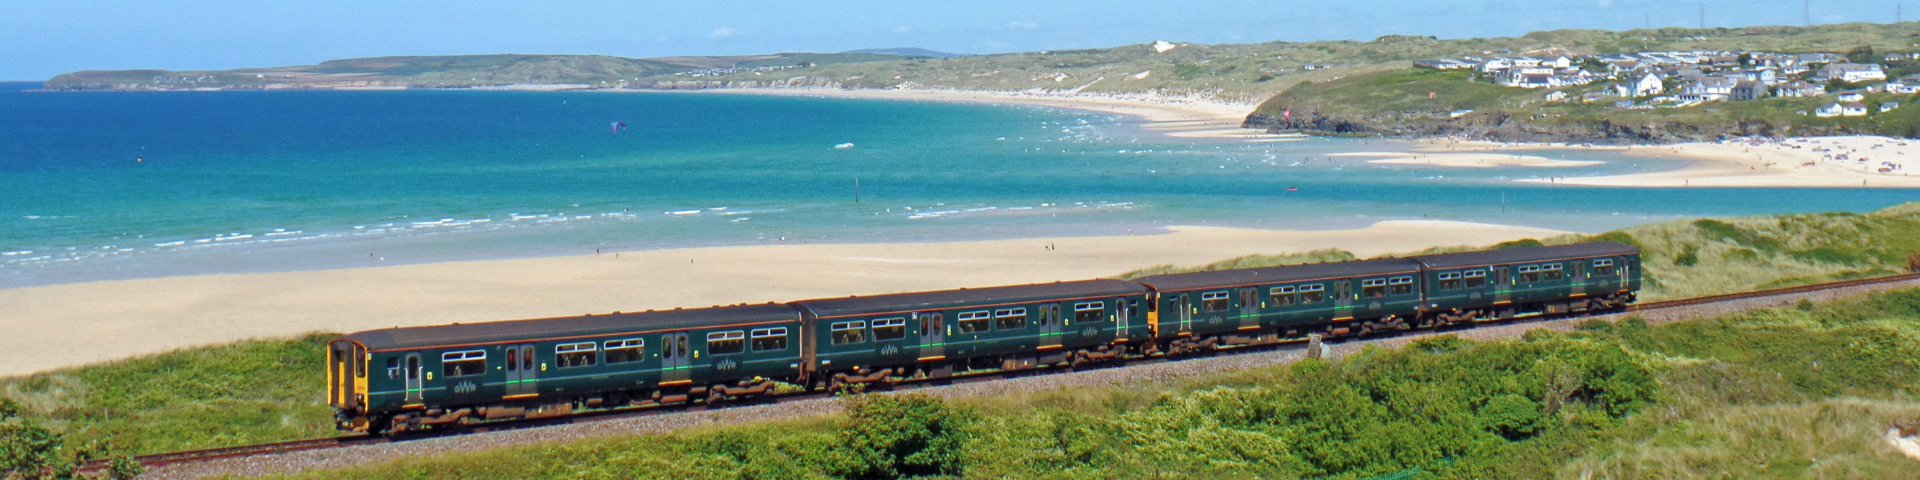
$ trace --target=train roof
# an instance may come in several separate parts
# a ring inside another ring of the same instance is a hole
[[[1147,288],[1136,283],[1109,279],[1091,280],[983,288],[967,288],[951,290],[805,300],[791,303],[821,317],[834,317],[891,312],[930,310],[978,305],[1031,302],[1059,299],[1136,294],[1147,293]]]
[[[1385,259],[1339,262],[1200,272],[1156,275],[1140,278],[1136,281],[1163,291],[1173,291],[1320,279],[1410,272],[1417,271],[1420,265],[1416,262],[1406,259],[1389,258]]]
[[[1514,248],[1474,252],[1456,253],[1409,257],[1424,264],[1429,268],[1452,268],[1496,264],[1544,261],[1571,258],[1639,254],[1638,248],[1628,244],[1616,242],[1594,242],[1557,246]]]
[[[741,305],[563,317],[381,329],[353,333],[345,336],[375,351],[440,346],[505,343],[546,339],[619,334],[646,331],[678,330],[740,324],[798,321],[798,311],[787,305],[769,303],[754,305]]]

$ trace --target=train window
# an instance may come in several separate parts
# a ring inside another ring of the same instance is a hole
[[[1295,287],[1275,287],[1270,289],[1270,303],[1275,307],[1280,307],[1294,305],[1296,297],[1295,291]]]
[[[1614,264],[1613,260],[1609,259],[1593,260],[1593,273],[1597,275],[1613,275],[1617,273],[1613,268]]]
[[[859,343],[865,341],[865,321],[852,321],[850,322],[838,322],[830,324],[831,336],[831,342],[836,345],[843,344]]]
[[[788,333],[786,327],[775,327],[773,328],[755,329],[750,332],[752,347],[754,351],[778,351],[787,349]]]
[[[905,330],[906,320],[903,318],[890,318],[888,319],[877,319],[872,322],[872,329],[874,338],[876,341],[901,339],[905,337]]]
[[[961,332],[966,333],[988,331],[990,327],[991,315],[989,311],[976,311],[972,312],[963,312],[959,314],[958,321]]]
[[[416,380],[420,378],[420,361],[418,355],[409,355],[407,359],[407,369],[406,376],[408,380]]]
[[[395,379],[400,378],[401,374],[400,362],[398,357],[389,357],[386,362],[386,368],[389,378]]]
[[[1393,277],[1388,280],[1389,288],[1389,294],[1396,295],[1403,295],[1412,293],[1413,278],[1410,276],[1404,276],[1400,277]]]
[[[1225,291],[1220,291],[1216,292],[1206,292],[1201,295],[1202,310],[1205,312],[1212,312],[1225,311],[1230,308],[1230,295]]]
[[[1104,306],[1104,302],[1080,302],[1074,304],[1075,321],[1084,322],[1101,321],[1105,320]]]
[[[450,352],[443,353],[443,377],[454,377],[480,374],[485,371],[485,350],[468,350],[470,351]]]
[[[636,362],[644,359],[644,339],[634,338],[633,339],[613,340],[605,342],[603,348],[605,352],[605,363],[610,364]]]
[[[1563,264],[1557,263],[1543,265],[1541,268],[1542,278],[1545,280],[1557,280],[1562,278]]]
[[[1299,285],[1298,290],[1300,303],[1305,304],[1315,303],[1323,301],[1325,297],[1324,292],[1324,286],[1320,284]]]
[[[1518,274],[1516,278],[1520,281],[1525,282],[1536,282],[1540,280],[1540,267],[1537,265],[1527,265],[1518,267]]]
[[[1437,275],[1438,280],[1437,285],[1440,290],[1453,290],[1461,288],[1461,274],[1458,272],[1442,272]]]
[[[1465,280],[1465,286],[1468,288],[1480,288],[1486,285],[1486,270],[1469,270],[1461,273]]]
[[[592,366],[596,364],[597,345],[593,342],[579,342],[581,343],[560,344],[555,347],[557,366],[563,368]]]
[[[505,370],[510,372],[518,370],[518,348],[509,348],[505,350]]]
[[[994,312],[994,317],[996,320],[996,329],[1023,329],[1026,325],[1027,309],[1023,308],[1016,308],[1012,309],[1002,309]]]
[[[745,333],[741,331],[728,331],[724,332],[712,332],[707,335],[707,342],[709,353],[714,355],[742,353],[745,348]]]
[[[1363,297],[1372,298],[1383,297],[1387,290],[1387,281],[1384,279],[1366,279],[1361,282],[1362,288],[1361,293]]]

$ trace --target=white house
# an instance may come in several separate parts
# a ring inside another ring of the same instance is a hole
[[[1845,91],[1838,94],[1837,99],[1842,102],[1859,102],[1864,99],[1864,95],[1858,91]]]
[[[1776,90],[1775,95],[1781,97],[1807,97],[1820,95],[1824,93],[1824,87],[1803,81],[1795,81],[1779,86]]]
[[[1663,93],[1664,89],[1664,84],[1658,76],[1651,74],[1647,74],[1628,85],[1631,90],[1633,97],[1639,97]]]
[[[1837,103],[1828,103],[1823,105],[1815,110],[1815,116],[1820,117],[1833,117],[1840,116],[1843,112],[1843,107]]]
[[[1572,64],[1572,60],[1565,56],[1560,56],[1549,62],[1556,68],[1569,68]]]
[[[1883,102],[1879,107],[1879,112],[1884,113],[1895,109],[1899,107],[1899,102],[1895,101]]]
[[[1547,93],[1544,97],[1545,100],[1551,102],[1563,101],[1567,96],[1565,92],[1561,91],[1552,91]]]
[[[1887,79],[1886,75],[1879,64],[1837,63],[1825,65],[1814,77],[1818,81],[1828,81],[1834,79],[1838,79],[1851,83]]]
[[[1858,102],[1854,102],[1842,105],[1842,116],[1864,116],[1868,114],[1868,109],[1866,105]]]

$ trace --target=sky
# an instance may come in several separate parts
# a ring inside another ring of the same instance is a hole
[[[330,59],[376,56],[505,53],[572,53],[639,57],[749,54],[800,51],[833,52],[864,48],[914,47],[968,54],[1106,47],[1163,40],[1214,44],[1373,38],[1386,34],[1431,35],[1446,38],[1516,36],[1531,31],[1570,28],[1627,29],[1645,26],[1699,26],[1703,7],[1706,26],[1802,25],[1806,0],[1475,0],[1439,1],[1342,0],[1115,1],[1111,0],[829,1],[637,1],[585,0],[560,2],[399,0],[0,0],[0,80],[43,80],[59,73],[91,69],[220,69],[311,64]],[[1897,8],[1920,9],[1920,0],[1810,1],[1812,23],[1892,22]]]

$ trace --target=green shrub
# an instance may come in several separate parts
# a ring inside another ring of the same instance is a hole
[[[966,412],[953,409],[940,399],[922,394],[909,394],[895,395],[858,395],[846,397],[842,401],[847,418],[841,429],[841,443],[857,461],[853,469],[842,473],[852,477],[873,478],[932,475],[958,475],[962,469],[961,454],[965,436],[964,429],[970,419]]]

